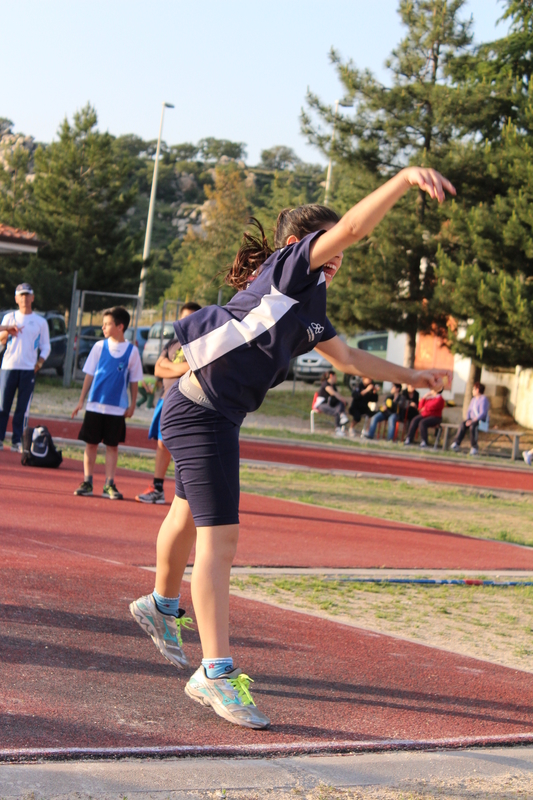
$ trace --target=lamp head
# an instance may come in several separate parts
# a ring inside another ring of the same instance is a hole
[[[173,108],[176,107],[172,104],[166,102],[165,101],[163,105],[167,108]]]

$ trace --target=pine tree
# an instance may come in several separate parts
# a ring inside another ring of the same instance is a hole
[[[140,242],[131,236],[124,223],[124,216],[135,200],[136,188],[129,181],[131,161],[123,150],[117,153],[112,135],[96,130],[97,116],[95,110],[88,105],[74,115],[72,124],[66,118],[58,130],[58,140],[45,147],[39,147],[35,154],[35,175],[32,201],[25,216],[27,225],[49,244],[30,260],[27,275],[34,286],[38,300],[44,307],[65,309],[69,306],[73,272],[78,269],[78,288],[91,290],[121,292],[136,291],[140,269]]]
[[[448,162],[451,145],[461,125],[464,99],[452,85],[451,74],[455,63],[472,45],[471,22],[459,19],[464,0],[399,0],[399,14],[408,33],[386,62],[392,78],[390,86],[384,86],[368,71],[362,71],[333,52],[332,57],[345,91],[344,103],[355,104],[355,116],[337,116],[314,95],[308,97],[311,113],[303,114],[303,129],[310,141],[329,153],[330,134],[312,123],[312,113],[337,130],[332,154],[337,166],[334,172],[333,203],[341,213],[406,165],[412,163],[438,168],[454,181],[454,163]],[[419,331],[446,332],[446,316],[435,301],[435,262],[441,225],[441,213],[423,192],[409,192],[366,241],[348,251],[342,268],[329,293],[331,317],[342,327],[384,328],[407,333],[408,343],[405,360],[410,367],[414,364],[416,336]]]
[[[477,365],[508,367],[533,365],[533,138],[533,111],[530,89],[533,49],[533,2],[508,0],[504,18],[512,21],[509,35],[496,42],[484,45],[471,57],[463,75],[465,91],[475,92],[477,85],[489,96],[479,122],[479,136],[485,135],[485,140],[469,147],[457,145],[457,160],[475,160],[480,182],[471,189],[468,203],[460,197],[445,210],[450,219],[443,229],[442,246],[437,258],[439,301],[460,324],[458,330],[451,332],[454,350],[472,358]]]

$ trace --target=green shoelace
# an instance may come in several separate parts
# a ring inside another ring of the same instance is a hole
[[[243,673],[242,673],[237,677],[232,679],[228,678],[228,681],[238,693],[238,698],[243,705],[256,705],[250,693],[249,688],[250,683],[254,682],[250,677]]]
[[[194,624],[193,619],[189,617],[184,616],[175,619],[177,630],[177,638],[180,648],[183,643],[181,633],[181,628],[189,629],[194,628]]]

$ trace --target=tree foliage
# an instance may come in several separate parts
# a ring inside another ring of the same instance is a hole
[[[291,169],[301,162],[292,149],[288,147],[280,145],[261,151],[261,161],[260,166],[265,169],[270,170],[284,170]]]
[[[477,178],[473,187],[445,210],[449,220],[443,228],[441,249],[438,254],[438,292],[440,304],[462,325],[450,334],[454,350],[473,358],[477,363],[492,366],[533,366],[533,170],[531,161],[533,144],[533,107],[531,103],[530,85],[533,50],[533,3],[510,0],[503,17],[512,22],[509,35],[494,43],[484,45],[470,57],[468,76],[464,76],[466,89],[473,94],[477,86],[491,98],[484,104],[478,123],[478,136],[486,135],[484,141],[470,146],[458,143],[456,158],[470,167],[470,175]]]
[[[25,216],[27,227],[37,232],[48,244],[29,263],[27,274],[45,307],[67,308],[70,303],[73,270],[78,270],[78,286],[83,289],[119,292],[135,290],[140,268],[138,256],[139,244],[122,223],[125,213],[135,200],[136,189],[129,184],[131,161],[126,155],[117,153],[112,135],[96,130],[97,116],[93,108],[88,105],[74,115],[72,123],[65,119],[58,132],[58,139],[45,148],[39,147],[35,154],[35,175],[32,200]]]
[[[355,104],[355,114],[338,116],[314,95],[308,95],[310,112],[303,115],[303,129],[311,142],[328,154],[331,135],[322,126],[335,124],[336,136],[331,155],[338,165],[333,186],[335,204],[343,211],[409,163],[433,166],[449,173],[449,155],[452,142],[460,124],[461,99],[451,81],[452,66],[472,45],[471,23],[459,17],[465,0],[400,0],[399,13],[407,32],[386,63],[392,77],[389,85],[383,85],[367,70],[360,70],[350,61],[344,62],[336,51],[331,55],[345,90],[344,104]],[[368,240],[346,254],[343,268],[331,292],[332,316],[346,327],[388,328],[408,335],[409,348],[406,358],[413,365],[417,332],[444,331],[446,319],[435,301],[435,258],[438,246],[442,215],[423,192],[410,192]],[[322,125],[313,121],[317,116]]]
[[[233,164],[215,166],[214,171],[214,185],[205,187],[207,198],[204,208],[200,225],[190,227],[182,242],[177,242],[173,248],[173,267],[175,274],[173,285],[167,296],[182,299],[194,299],[202,304],[217,303],[219,289],[223,286],[223,270],[231,265],[241,241],[243,231],[250,213],[250,204],[244,171]],[[226,302],[233,292],[227,286],[223,291]]]

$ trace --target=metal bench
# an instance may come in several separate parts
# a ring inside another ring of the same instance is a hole
[[[501,438],[505,438],[511,443],[512,449],[511,459],[514,461],[519,460],[520,454],[519,446],[520,442],[520,438],[523,434],[523,432],[504,430],[489,428],[489,431],[481,431],[484,433],[495,435],[495,439],[491,440],[487,449],[490,450],[490,446]],[[442,447],[443,451],[449,449],[450,431],[459,429],[461,423],[457,424],[447,423],[441,423],[436,432],[435,443],[435,450],[438,446],[442,432],[444,432],[444,437]]]
[[[312,409],[310,412],[310,432],[315,434],[315,415],[320,414],[319,409]],[[335,424],[333,417],[324,414],[323,416],[328,419],[334,424]],[[346,425],[341,425],[342,432],[345,432]]]

